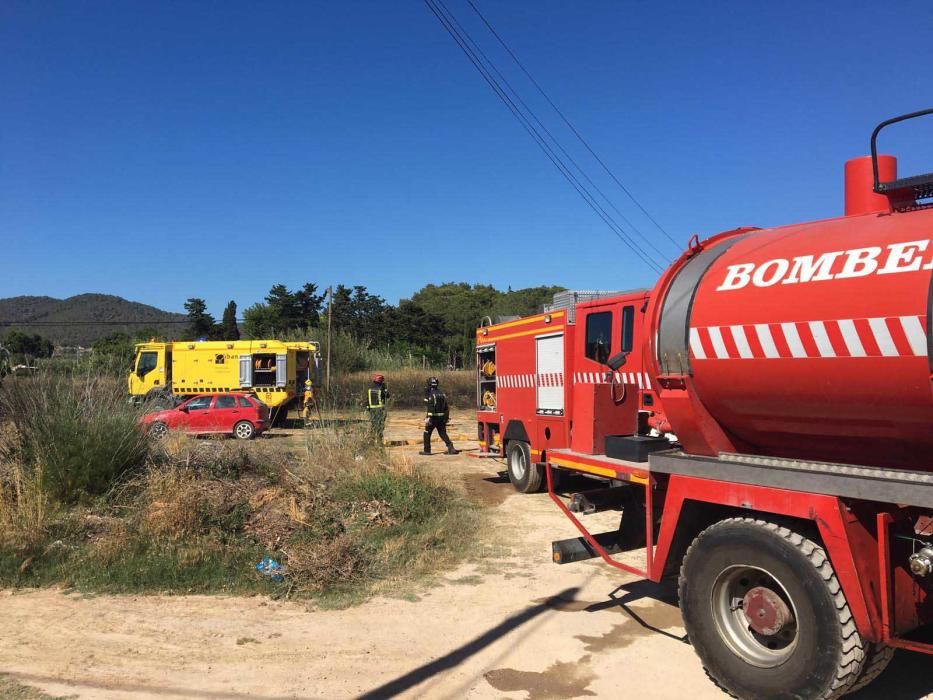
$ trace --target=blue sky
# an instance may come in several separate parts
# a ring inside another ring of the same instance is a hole
[[[215,315],[231,297],[243,307],[262,298],[273,283],[363,284],[393,303],[428,282],[469,281],[516,288],[539,284],[618,289],[652,285],[655,277],[580,200],[501,104],[420,0],[392,2],[4,2],[0,6],[0,261],[0,296],[107,292],[179,312],[187,296],[204,296]],[[775,225],[841,214],[843,160],[866,152],[870,128],[888,116],[932,106],[933,8],[928,1],[785,3],[475,1],[504,38],[642,204],[679,241],[745,224]],[[556,134],[643,233],[659,235],[583,154],[480,24],[464,0],[445,1]],[[907,175],[933,170],[932,119],[887,139]]]

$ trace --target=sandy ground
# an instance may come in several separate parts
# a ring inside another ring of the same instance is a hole
[[[519,495],[496,475],[502,464],[466,455],[417,457],[417,446],[395,447],[432,470],[446,474],[491,511],[496,556],[458,567],[409,599],[377,598],[350,610],[314,610],[305,603],[272,601],[259,597],[84,596],[53,591],[0,593],[0,618],[5,622],[0,644],[0,672],[51,694],[88,698],[389,698],[505,698],[534,700],[621,697],[701,700],[726,697],[709,682],[684,635],[678,610],[654,588],[594,560],[560,567],[550,562],[550,541],[577,534],[545,495]],[[916,700],[933,691],[929,657],[900,651],[885,676],[853,699]],[[399,412],[390,423],[386,438],[398,442],[419,437],[417,417]],[[469,448],[470,417],[466,415],[450,431],[460,447]]]

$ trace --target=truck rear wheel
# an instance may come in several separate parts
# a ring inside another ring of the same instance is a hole
[[[734,518],[711,525],[693,541],[682,563],[679,584],[680,604],[687,633],[708,674],[723,688],[741,698],[791,698],[829,700],[847,693],[858,680],[865,666],[867,647],[859,635],[846,600],[824,549],[808,538],[778,524],[750,518]]]
[[[507,467],[509,479],[517,491],[524,493],[530,493],[539,491],[543,483],[543,469],[531,461],[530,447],[527,442],[513,440],[509,442],[507,449]]]
[[[850,688],[848,692],[855,692],[863,688],[868,685],[878,677],[886,668],[894,656],[895,648],[880,644],[871,644],[867,650],[865,663],[861,674],[856,681]]]

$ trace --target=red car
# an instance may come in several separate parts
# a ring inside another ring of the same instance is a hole
[[[178,430],[191,434],[207,434],[211,433],[230,434],[239,439],[249,440],[268,429],[270,417],[269,408],[254,396],[244,393],[230,393],[194,396],[173,409],[164,410],[144,415],[140,420],[140,424],[152,437],[162,438],[171,430]]]

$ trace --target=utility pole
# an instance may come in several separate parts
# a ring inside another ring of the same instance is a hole
[[[329,395],[330,390],[331,366],[331,350],[332,340],[331,336],[332,320],[332,307],[333,287],[331,286],[327,288],[328,306],[327,344],[326,371],[326,389]]]

